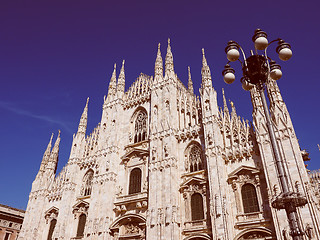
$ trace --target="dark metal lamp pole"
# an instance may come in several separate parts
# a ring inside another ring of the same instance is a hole
[[[274,157],[274,160],[280,182],[282,192],[278,195],[272,203],[272,207],[278,209],[285,209],[290,228],[290,234],[294,240],[302,240],[304,234],[301,227],[297,213],[297,207],[304,206],[307,202],[305,197],[298,193],[290,191],[288,181],[284,167],[284,161],[281,157],[274,130],[271,120],[264,92],[266,83],[267,83],[269,77],[275,80],[281,79],[282,74],[280,65],[277,64],[267,56],[267,47],[274,42],[278,42],[278,46],[276,50],[281,60],[286,61],[290,59],[292,55],[291,46],[281,39],[277,39],[268,43],[267,34],[260,29],[256,29],[252,39],[255,44],[256,55],[252,51],[250,57],[246,58],[244,51],[239,44],[233,41],[229,41],[225,50],[229,61],[228,62],[223,71],[224,81],[230,85],[235,79],[235,70],[230,67],[229,63],[239,60],[242,65],[243,76],[240,81],[241,81],[243,89],[248,91],[255,86],[260,94],[271,144]],[[243,63],[239,59],[240,54],[239,50],[241,51],[244,59]],[[264,55],[258,55],[258,50],[264,50]]]

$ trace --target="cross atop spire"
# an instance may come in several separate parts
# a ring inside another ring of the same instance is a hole
[[[163,62],[161,54],[160,46],[160,42],[158,45],[157,58],[156,56],[155,67],[155,77],[160,78],[158,77],[163,77]]]
[[[190,65],[189,67],[188,65],[188,89],[190,93],[194,93],[193,84],[191,77]]]
[[[204,48],[202,48],[202,72],[201,70],[202,76],[202,87],[212,87],[212,81],[210,69],[207,63],[207,61],[205,55]]]
[[[123,94],[124,94],[125,84],[125,73],[124,68],[125,60],[122,61],[122,66],[120,72],[118,80],[117,87],[118,98],[122,98]]]
[[[170,41],[170,37],[168,40],[167,55],[166,53],[165,64],[165,74],[167,75],[169,73],[173,73],[174,71],[173,56],[171,50]]]
[[[116,82],[116,62],[114,65],[114,69],[110,80],[108,92],[107,99],[110,101],[115,96],[116,92],[117,83]]]

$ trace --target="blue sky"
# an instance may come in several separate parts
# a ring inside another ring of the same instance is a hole
[[[240,85],[241,70],[238,65],[234,64],[237,79],[233,85],[227,85],[223,82],[221,72],[227,61],[224,50],[228,40],[234,40],[241,44],[247,53],[254,47],[251,38],[255,29],[259,27],[266,31],[270,40],[280,37],[292,44],[293,56],[288,62],[283,62],[278,59],[274,47],[270,47],[268,54],[282,66],[283,76],[278,83],[292,119],[302,149],[307,149],[310,153],[309,169],[320,169],[320,153],[316,145],[320,142],[320,115],[319,111],[320,89],[318,66],[319,47],[316,45],[320,37],[317,1],[263,1],[263,7],[253,0],[237,1],[116,1],[96,0],[90,1],[72,0],[38,1],[0,0],[0,129],[0,184],[1,190],[0,203],[19,208],[25,209],[32,182],[39,168],[42,156],[52,132],[56,135],[61,128],[60,158],[58,172],[68,160],[73,133],[77,130],[78,123],[87,97],[90,97],[88,123],[88,133],[100,122],[103,98],[106,94],[114,63],[117,63],[119,72],[122,59],[126,59],[126,90],[141,72],[149,75],[153,75],[157,44],[161,43],[162,56],[165,57],[167,38],[171,38],[171,44],[174,58],[175,70],[182,82],[187,83],[187,66],[191,67],[192,76],[197,95],[201,79],[201,48],[205,48],[206,56],[213,76],[213,85],[217,91],[219,104],[222,105],[221,88],[225,89],[226,97],[234,101],[238,114],[251,120],[252,107],[248,92],[243,91]]]

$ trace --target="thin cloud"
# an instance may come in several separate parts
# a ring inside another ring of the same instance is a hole
[[[11,103],[0,101],[0,107],[10,111],[16,114],[37,119],[48,122],[48,123],[57,124],[59,125],[72,134],[73,133],[71,128],[64,122],[57,120],[47,116],[42,115],[38,115],[23,109],[21,109],[15,106]]]

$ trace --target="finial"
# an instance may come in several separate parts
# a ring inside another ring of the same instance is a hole
[[[203,59],[202,60],[203,66],[207,66],[207,60],[206,60],[204,48],[202,48],[202,53]]]
[[[224,89],[223,87],[222,89],[223,99],[224,111],[228,111],[228,108],[225,96]]]
[[[174,73],[173,56],[171,50],[170,42],[170,38],[168,38],[168,44],[166,57],[165,62],[165,71],[166,75],[169,73]]]
[[[90,97],[87,97],[86,106],[87,107],[88,106],[89,98]],[[60,129],[59,132],[60,134]]]
[[[114,63],[114,71],[116,68],[116,63]]]
[[[60,136],[61,132],[60,128],[58,131],[58,139]],[[88,97],[88,99],[89,99],[89,98]]]
[[[156,75],[158,79],[160,77],[163,76],[163,61],[161,56],[160,43],[158,43],[158,48],[157,55],[155,63],[155,77]]]
[[[54,135],[54,133],[52,133],[51,136],[49,143],[51,143]]]
[[[236,116],[236,109],[234,104],[233,101],[230,100],[229,99],[230,103],[232,110],[232,116]]]
[[[122,63],[122,65],[118,79],[117,87],[118,97],[118,98],[122,98],[123,94],[124,94],[125,84],[125,73],[124,68],[125,60],[123,60]]]
[[[193,85],[191,77],[191,73],[190,66],[188,66],[188,89],[192,94],[194,92]]]

